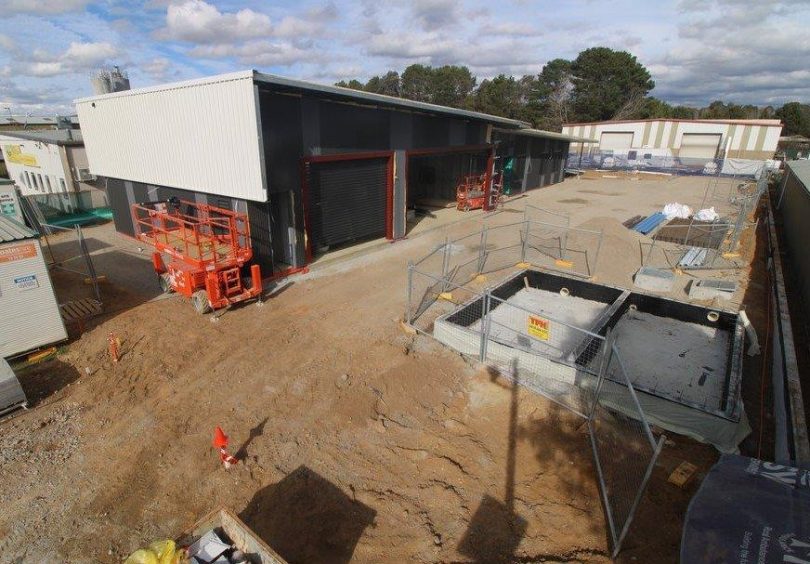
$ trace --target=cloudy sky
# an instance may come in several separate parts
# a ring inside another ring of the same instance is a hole
[[[655,0],[553,0],[456,0],[313,0],[279,1],[241,0],[0,0],[0,112],[43,114],[71,111],[71,100],[91,94],[89,76],[101,65],[117,63],[128,71],[133,88],[248,68],[325,83],[356,77],[362,80],[390,69],[401,70],[411,63],[468,65],[479,80],[502,73],[517,75],[537,73],[552,58],[573,58],[582,49],[596,45],[631,51],[650,71],[657,84],[653,94],[672,103],[705,104],[714,99],[761,105],[810,100],[810,0]]]

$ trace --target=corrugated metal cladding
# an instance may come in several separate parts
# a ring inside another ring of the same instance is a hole
[[[388,174],[388,157],[345,161],[309,163],[308,168],[308,218],[313,250],[351,241],[385,236]]]
[[[84,135],[86,149],[91,171],[96,175],[161,185],[256,201],[267,201],[264,181],[256,100],[252,73],[239,73],[201,81],[106,95],[77,101],[76,106]]]
[[[241,212],[247,211],[255,260],[263,268],[267,269],[267,273],[272,272],[273,254],[267,205],[228,197],[201,193],[116,179],[107,179],[107,191],[116,231],[134,238],[135,233],[130,206],[137,203],[165,200],[173,196],[183,200],[212,205]]]
[[[67,339],[67,333],[64,326],[40,245],[38,239],[27,239],[0,244],[0,319],[0,357],[10,357],[46,345]]]

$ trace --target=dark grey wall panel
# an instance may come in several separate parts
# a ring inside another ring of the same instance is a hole
[[[395,150],[411,148],[413,134],[412,121],[412,115],[407,113],[399,112],[392,112],[391,116],[390,143],[390,148]]]
[[[788,168],[785,174],[781,189],[783,194],[779,208],[783,221],[785,240],[789,260],[785,261],[786,268],[800,290],[806,315],[810,315],[810,255],[807,251],[807,245],[810,240],[810,197],[809,186],[805,186],[792,170]]]
[[[466,145],[476,145],[486,143],[486,134],[487,126],[488,125],[476,122],[468,122],[466,125]]]
[[[287,191],[300,185],[300,160],[302,156],[303,138],[301,103],[301,98],[288,95],[261,93],[260,98],[261,119],[265,152],[266,169],[270,193]]]
[[[394,172],[393,195],[393,235],[394,239],[400,238],[405,236],[407,231],[406,218],[406,214],[407,180],[406,176],[407,164],[407,157],[404,150],[397,150],[394,155]]]
[[[448,146],[450,138],[449,125],[450,120],[433,118],[423,115],[413,115],[413,133],[412,148],[436,148]]]
[[[358,151],[371,151],[388,149],[390,141],[390,112],[364,107],[328,102],[320,102],[320,137],[323,154],[331,154]]]
[[[466,144],[466,123],[462,121],[454,120],[449,121],[449,145],[460,146]]]
[[[302,124],[302,132],[303,152],[304,156],[313,156],[321,154],[320,127],[320,103],[316,100],[309,97],[304,97],[301,102]]]
[[[109,204],[113,213],[113,220],[116,231],[130,236],[134,236],[134,230],[130,212],[130,203],[124,181],[119,179],[107,178],[107,193]]]

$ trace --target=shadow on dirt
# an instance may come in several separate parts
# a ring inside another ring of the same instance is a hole
[[[506,465],[504,503],[489,495],[484,496],[472,518],[469,526],[458,547],[460,553],[471,558],[473,562],[511,562],[527,528],[527,521],[515,512],[515,481],[519,402],[519,372],[513,368],[513,379],[510,386],[510,402],[509,423],[507,437],[508,445]],[[490,378],[494,381],[500,375],[493,369],[489,369]]]
[[[267,416],[259,424],[251,429],[248,437],[245,441],[239,448],[234,456],[239,460],[245,460],[248,454],[247,449],[253,440],[263,435],[265,426],[268,421]]]
[[[301,466],[280,481],[258,491],[239,517],[289,563],[303,562],[345,563],[350,561],[359,540],[368,526],[373,524],[377,511],[351,498],[339,488],[306,466]]]
[[[80,372],[70,365],[58,359],[53,359],[27,366],[15,367],[14,370],[22,386],[27,399],[29,408],[38,406],[46,399],[76,381],[80,378]]]

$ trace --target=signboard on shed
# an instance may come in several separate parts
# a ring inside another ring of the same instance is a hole
[[[550,336],[550,321],[542,317],[534,315],[529,315],[527,329],[529,335],[539,340],[548,341]]]
[[[29,243],[24,243],[12,245],[0,248],[0,263],[5,263],[37,257],[37,252],[36,245],[33,243],[27,242]]]

